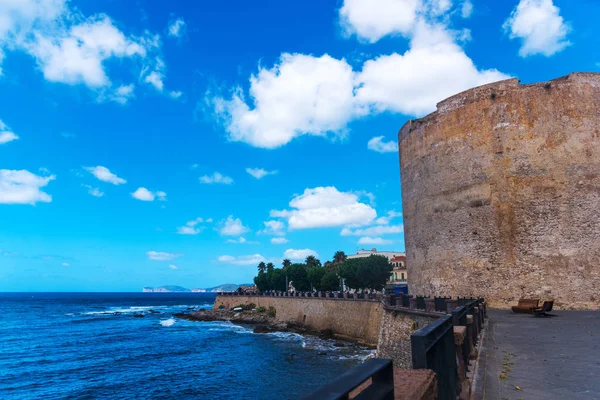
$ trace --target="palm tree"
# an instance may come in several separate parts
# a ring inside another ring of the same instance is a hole
[[[258,265],[258,270],[259,274],[264,273],[265,273],[266,268],[266,264],[264,262],[260,262]]]
[[[321,262],[313,255],[310,255],[306,257],[305,262],[307,268],[309,269],[313,267],[319,267],[321,266]]]
[[[291,262],[289,259],[284,259],[282,263],[284,269],[285,269],[293,264]]]
[[[343,251],[336,251],[335,255],[334,253],[333,261],[335,264],[339,264],[345,261],[347,257]]]
[[[267,273],[269,273],[273,272],[274,268],[274,264],[270,262],[266,265]]]

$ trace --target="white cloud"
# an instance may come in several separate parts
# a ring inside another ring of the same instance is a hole
[[[417,13],[422,4],[422,0],[345,0],[339,11],[341,25],[346,35],[355,35],[359,38],[367,41],[373,43],[390,34],[395,34],[406,35],[411,31],[417,17]]]
[[[164,252],[150,251],[149,251],[145,254],[147,254],[149,260],[162,261],[168,261],[172,260],[181,256],[181,254]]]
[[[379,225],[361,229],[357,229],[343,228],[341,232],[341,236],[379,236],[387,234],[397,234],[403,232],[403,225]]]
[[[12,170],[0,169],[0,204],[29,204],[34,205],[38,202],[52,202],[52,197],[40,189],[47,186],[49,182],[55,179],[55,175],[43,176],[38,176],[26,170]]]
[[[266,221],[262,223],[265,225],[265,229],[264,229],[258,233],[263,234],[281,236],[285,235],[285,225],[282,221],[274,220],[269,220],[271,221]]]
[[[369,205],[359,202],[356,194],[348,192],[339,192],[336,187],[327,187],[307,188],[302,195],[295,197],[289,204],[292,209],[280,211],[274,210],[271,211],[271,216],[286,218],[290,229],[301,229],[323,227],[331,227],[349,225],[364,225],[373,221],[376,216],[376,211]]]
[[[564,20],[560,14],[560,9],[554,5],[552,0],[521,0],[504,24],[503,27],[511,39],[517,38],[522,40],[522,45],[519,52],[521,57],[538,54],[549,56],[561,51],[571,44],[566,37],[570,31],[570,27]]]
[[[98,166],[94,167],[82,167],[86,170],[92,174],[98,179],[105,182],[111,183],[115,185],[125,184],[126,180],[123,179],[114,174],[107,168],[103,166]]]
[[[170,21],[168,28],[169,36],[177,37],[178,38],[182,37],[185,33],[187,29],[186,23],[183,19],[183,18],[179,18],[175,20],[171,22]]]
[[[63,262],[61,265],[64,267],[68,267],[71,265],[69,263]]]
[[[168,95],[172,98],[174,99],[178,99],[184,94],[180,91],[170,91]]]
[[[150,191],[143,187],[139,187],[135,192],[131,193],[131,196],[139,200],[144,201],[154,201],[155,198],[158,198],[159,201],[166,201],[166,193],[161,191],[155,192]]]
[[[246,172],[251,175],[255,178],[260,179],[268,175],[272,175],[277,174],[277,170],[268,171],[264,169],[260,168],[246,168]]]
[[[388,225],[393,218],[401,217],[402,213],[391,210],[392,211],[388,211],[387,216],[384,216],[377,218],[376,223],[380,225]]]
[[[233,179],[227,176],[222,175],[218,172],[215,172],[211,175],[205,175],[199,178],[201,183],[210,184],[216,183],[225,184],[229,184],[233,183]]]
[[[123,105],[127,103],[131,99],[135,97],[134,90],[136,85],[132,84],[127,85],[122,85],[118,87],[114,92],[108,94],[106,97],[109,100],[111,100]]]
[[[309,256],[311,255],[317,257],[318,257],[318,253],[313,250],[306,248],[308,249],[289,249],[285,250],[283,257],[285,259],[289,259],[293,261],[297,261],[304,260]]]
[[[178,267],[175,265],[171,264],[170,266],[169,264],[169,268],[173,270],[178,270]]]
[[[87,17],[78,9],[70,6],[70,2],[63,0],[10,0],[0,5],[0,54],[4,48],[25,52],[33,57],[46,80],[72,85],[83,84],[94,90],[98,95],[99,100],[111,100],[125,104],[133,92],[123,93],[124,87],[114,83],[109,76],[109,71],[117,76],[117,70],[136,73],[135,69],[145,70],[154,68],[159,59],[162,64],[159,36],[146,32],[140,36],[128,35],[118,28],[114,21],[106,14],[95,14]]]
[[[221,226],[219,230],[221,235],[232,236],[239,236],[249,230],[249,228],[245,227],[242,222],[239,218],[235,218],[231,215],[225,220],[221,221]]]
[[[351,66],[344,60],[338,60],[326,55],[315,57],[307,55],[283,53],[277,64],[270,69],[260,67],[258,74],[250,77],[250,100],[246,100],[241,88],[237,88],[230,100],[219,97],[212,99],[216,114],[224,124],[230,140],[248,143],[256,147],[275,148],[286,144],[296,137],[303,135],[325,136],[329,133],[341,134],[347,122],[354,113],[353,96],[353,84],[354,76]]]
[[[285,244],[289,242],[289,240],[283,237],[273,237],[275,238],[271,238],[271,244]]]
[[[101,197],[104,196],[104,192],[102,192],[99,188],[93,187],[90,185],[82,184],[82,187],[84,187],[88,189],[88,193],[93,196],[97,197]]]
[[[229,239],[225,242],[229,243],[233,243],[240,244],[247,243],[247,240],[243,237],[239,237],[239,239]]]
[[[384,136],[377,136],[379,137],[374,137],[368,141],[367,147],[371,150],[382,153],[391,152],[398,152],[398,145],[396,141],[383,142]]]
[[[195,235],[201,232],[204,228],[202,225],[202,227],[196,226],[199,224],[204,222],[203,218],[200,217],[193,220],[188,221],[185,226],[182,226],[177,228],[177,233],[179,234],[190,235]],[[212,222],[212,218],[205,221],[208,222]]]
[[[15,133],[11,132],[9,127],[1,120],[0,121],[0,145],[19,139],[19,137]],[[1,57],[0,60],[1,62]]]
[[[160,72],[156,71],[152,71],[145,77],[144,81],[154,86],[157,90],[162,92],[164,88],[163,77],[163,76]]]
[[[365,236],[367,237],[362,237],[358,240],[358,244],[365,245],[379,245],[392,244],[393,242],[394,241],[384,239],[380,237],[373,237]]]
[[[252,255],[246,255],[234,257],[235,256],[225,255],[219,256],[218,259],[219,262],[240,265],[256,265],[266,260],[262,255],[258,254],[254,254]]]
[[[421,116],[435,110],[438,102],[450,96],[469,88],[508,78],[510,77],[494,69],[479,70],[454,40],[453,34],[441,25],[431,25],[420,21],[416,26],[410,49],[403,54],[384,55],[365,62],[357,78],[360,85],[356,90],[355,96],[357,104],[367,113],[379,113],[388,111],[417,116]]]
[[[461,14],[462,18],[466,18],[464,19],[470,18],[473,12],[473,5],[471,1],[472,0],[464,0],[464,1],[461,8]]]

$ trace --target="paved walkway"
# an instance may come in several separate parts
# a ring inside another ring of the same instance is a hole
[[[551,318],[536,318],[531,315],[514,313],[503,310],[488,310],[488,324],[482,344],[474,391],[476,399],[490,400],[541,399],[600,399],[600,311],[553,311],[558,316]]]

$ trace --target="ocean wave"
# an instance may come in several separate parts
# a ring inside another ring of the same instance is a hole
[[[253,333],[253,329],[239,325],[234,324],[229,321],[216,321],[214,322],[204,322],[204,326],[208,327],[208,331],[219,332],[223,332],[227,331],[232,332],[246,334]]]
[[[160,323],[163,327],[169,327],[175,324],[176,322],[177,321],[173,318],[170,318],[166,320],[161,320]]]
[[[212,305],[208,304],[203,304],[199,305],[165,305],[143,306],[134,306],[126,307],[118,306],[110,307],[101,311],[94,311],[84,312],[80,315],[111,315],[115,313],[127,314],[134,313],[146,313],[151,311],[158,311],[158,313],[164,313],[172,311],[180,311],[184,309],[188,309],[194,306],[194,309],[201,308],[212,308]]]

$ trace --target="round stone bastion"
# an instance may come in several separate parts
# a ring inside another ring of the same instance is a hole
[[[555,301],[553,307],[567,309],[600,309],[600,73],[573,73],[544,83],[520,84],[518,79],[510,79],[470,89],[438,103],[436,111],[420,119],[408,121],[399,132],[399,147],[409,291],[415,295],[484,297],[492,308],[507,308],[521,298],[536,298]]]

